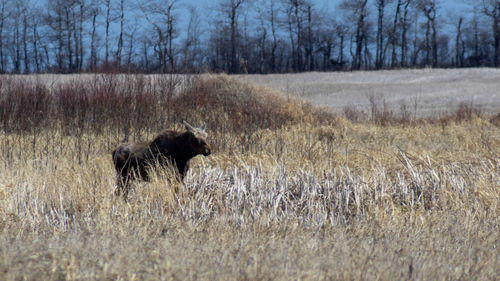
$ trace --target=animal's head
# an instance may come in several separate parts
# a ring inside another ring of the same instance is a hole
[[[208,135],[205,130],[205,125],[203,125],[199,128],[194,127],[189,124],[185,121],[183,121],[185,127],[187,131],[186,133],[188,139],[188,143],[190,147],[195,154],[201,154],[207,156],[211,154],[211,149],[206,140]]]

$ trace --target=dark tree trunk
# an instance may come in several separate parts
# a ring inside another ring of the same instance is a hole
[[[288,25],[289,37],[291,46],[292,56],[291,55],[292,63],[292,69],[295,71],[299,70],[298,69],[298,65],[296,53],[295,41],[293,33],[293,25],[291,14],[291,9],[288,14]]]
[[[356,44],[355,55],[354,55],[352,68],[355,70],[359,70],[361,68],[362,62],[363,46],[365,42],[364,42],[366,39],[365,28],[366,6],[368,1],[367,0],[363,0],[359,9],[359,16],[356,29]]]
[[[40,72],[40,67],[38,49],[38,37],[37,24],[35,21],[33,24],[33,49],[34,55],[35,69],[37,73]]]
[[[292,0],[293,2],[295,16],[297,28],[297,42],[296,46],[297,64],[297,69],[298,71],[302,71],[304,70],[303,66],[302,49],[302,26],[300,16],[300,6],[298,0]]]
[[[408,21],[408,17],[409,5],[411,2],[411,0],[407,0],[404,7],[404,13],[402,18],[401,31],[401,54],[400,65],[403,67],[407,65],[407,60],[408,46],[407,39]]]
[[[455,66],[458,67],[463,67],[464,63],[463,58],[463,53],[462,46],[463,48],[462,39],[462,32],[461,27],[463,22],[463,18],[461,17],[460,16],[457,26],[457,33],[455,43]]]
[[[94,6],[94,8],[92,16],[92,23],[91,42],[91,49],[90,62],[90,66],[91,70],[95,71],[97,64],[97,59],[96,40],[96,27],[97,29],[96,22],[97,14],[97,10]]]
[[[73,71],[73,49],[71,41],[72,35],[72,24],[71,22],[69,12],[70,14],[69,7],[67,7],[65,11],[66,21],[66,31],[67,37],[66,35],[66,40],[68,55],[68,69],[69,71]]]
[[[64,62],[63,53],[64,45],[63,26],[63,21],[62,14],[61,12],[57,14],[58,30],[58,56],[58,65],[59,71],[63,71],[64,67]],[[63,8],[59,8],[57,9],[61,9]]]
[[[173,72],[175,71],[175,67],[174,54],[172,43],[174,34],[172,33],[174,32],[173,25],[173,20],[171,12],[171,10],[173,6],[173,1],[169,6],[167,10],[167,19],[168,17],[167,30],[168,49],[167,51],[170,67],[170,71]]]
[[[272,73],[276,73],[276,55],[277,43],[277,39],[275,21],[275,14],[274,5],[271,9],[270,20],[271,18],[271,30],[273,39],[272,44],[271,50],[270,67]]]
[[[307,39],[308,41],[307,48],[307,52],[306,57],[307,55],[306,61],[307,59],[308,69],[309,71],[313,71],[315,67],[314,63],[313,48],[313,43],[312,24],[313,26],[312,19],[312,8],[310,4],[308,4],[307,9],[307,15],[308,29],[307,33],[308,37]]]
[[[22,36],[23,40],[23,44],[24,64],[24,73],[29,73],[30,71],[29,59],[28,54],[28,37],[27,39],[28,31],[28,25],[27,10],[24,10],[23,13],[23,34]]]
[[[119,64],[117,65],[121,65],[122,61],[122,56],[123,40],[124,20],[124,0],[120,0],[120,31],[119,36],[117,49],[116,56],[116,62]]]
[[[229,13],[230,25],[230,55],[229,59],[230,63],[230,73],[239,73],[239,68],[240,64],[238,60],[237,51],[238,45],[237,22],[238,10],[241,6],[245,0],[230,0],[230,9]]]
[[[84,52],[83,47],[83,23],[85,19],[84,18],[84,8],[85,10],[84,1],[82,0],[80,0],[80,4],[79,27],[79,55],[80,59],[79,60],[78,71],[81,72],[83,65]]]
[[[106,12],[105,31],[105,63],[108,64],[109,60],[109,30],[111,19],[111,14],[110,16],[111,10],[111,0],[106,0]]]
[[[77,17],[76,13],[74,9],[72,9],[72,14],[73,22],[72,20],[73,29],[73,33],[74,45],[75,53],[74,51],[75,62],[73,66],[72,72],[77,72],[79,71],[80,59],[80,46],[78,32]]]
[[[14,72],[16,73],[20,73],[21,63],[21,53],[20,55],[21,43],[19,27],[20,23],[19,24],[19,19],[16,19],[15,22],[15,29],[14,40],[15,44],[14,45],[15,49],[14,68]]]
[[[5,71],[5,66],[4,53],[3,36],[5,21],[6,16],[5,11],[5,2],[2,1],[2,6],[0,12],[0,73],[6,72]]]
[[[396,51],[397,45],[397,27],[399,19],[400,10],[401,4],[401,0],[398,0],[397,4],[396,5],[396,10],[394,18],[393,27],[391,38],[392,51],[391,56],[391,67],[395,67],[397,63],[397,55]]]
[[[377,28],[377,35],[376,42],[377,40],[376,49],[376,60],[375,65],[376,69],[381,69],[383,66],[383,58],[384,48],[383,44],[384,40],[383,28],[384,10],[387,3],[386,0],[377,0],[378,15]],[[393,34],[393,37],[395,37],[395,34]],[[399,6],[399,2],[398,0],[398,4]]]

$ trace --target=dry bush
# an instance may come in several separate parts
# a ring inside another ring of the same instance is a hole
[[[475,106],[471,103],[460,102],[456,109],[450,113],[444,113],[439,117],[439,122],[442,126],[446,126],[451,122],[458,122],[469,121],[474,117],[478,117],[482,116],[482,112],[480,108]]]
[[[491,117],[490,122],[495,125],[495,126],[500,127],[500,111],[499,113]]]
[[[264,87],[258,87],[247,82],[236,80],[224,75],[209,76],[196,81],[192,88],[180,94],[176,100],[178,115],[207,121],[209,128],[217,132],[246,133],[251,133],[259,129],[276,129],[286,125],[308,122],[316,124],[320,123],[333,122],[334,116],[326,110],[313,107],[310,103],[287,98],[282,94]]]
[[[142,132],[149,136],[161,130],[179,123],[183,119],[206,123],[211,130],[217,134],[231,133],[251,135],[259,129],[275,129],[283,126],[302,123],[321,124],[333,124],[335,116],[327,110],[315,107],[306,102],[287,98],[282,94],[263,87],[258,87],[223,75],[189,76],[182,82],[178,76],[161,76],[156,79],[142,75],[131,75],[123,76],[112,74],[110,75],[96,75],[89,81],[73,80],[67,83],[62,83],[50,88],[39,80],[28,84],[18,80],[10,80],[3,78],[0,90],[0,112],[2,116],[2,130],[6,132],[24,132],[44,128],[61,131],[69,135],[88,133],[99,134],[113,132],[116,139],[139,138]],[[136,132],[133,137],[130,132]]]
[[[413,106],[411,106],[403,102],[399,102],[399,115],[392,111],[386,101],[374,95],[368,95],[367,97],[369,101],[369,113],[366,112],[353,106],[347,106],[343,108],[343,116],[352,122],[359,123],[363,123],[370,122],[374,124],[383,126],[390,125],[396,125],[400,124],[407,125],[413,125],[424,122],[438,123],[444,126],[448,125],[453,122],[469,121],[474,117],[480,117],[484,115],[480,107],[475,106],[471,103],[462,102],[458,104],[456,109],[448,112],[445,111],[436,117],[427,117],[417,118],[416,109],[418,106],[417,100]],[[496,119],[492,118],[493,122]]]
[[[308,105],[224,76],[212,76],[187,81],[186,87],[166,78],[162,87],[154,86],[150,78],[140,77],[130,85],[103,76],[92,85],[63,85],[50,95],[65,94],[48,103],[49,119],[43,128],[25,130],[11,118],[0,136],[0,280],[37,279],[77,280],[130,279],[150,280],[179,279],[347,279],[351,280],[444,279],[493,280],[497,278],[500,260],[496,258],[500,220],[500,130],[486,118],[476,116],[442,126],[437,122],[390,123],[352,122]],[[126,133],[137,139],[148,138],[157,128],[181,118],[207,123],[218,151],[209,157],[196,157],[183,183],[176,182],[172,169],[156,170],[150,182],[134,182],[128,202],[114,197],[115,173],[109,152]],[[64,100],[67,108],[57,110],[54,100]],[[260,110],[271,120],[259,119]],[[120,113],[130,113],[130,117],[120,119]],[[84,103],[103,106],[94,109]]]

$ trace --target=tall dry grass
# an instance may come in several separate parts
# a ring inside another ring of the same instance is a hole
[[[69,83],[52,90],[38,85],[17,85],[3,80],[0,102],[2,121],[0,142],[0,280],[69,280],[264,279],[329,279],[350,280],[439,279],[496,280],[499,275],[500,129],[485,116],[470,115],[466,118],[449,118],[411,122],[353,122],[302,102],[289,99],[278,93],[224,76],[210,76],[181,85],[166,78],[161,87],[147,81],[148,77],[138,76],[125,83],[113,83],[113,76],[97,76],[92,84]],[[183,184],[176,182],[171,170],[157,170],[151,182],[134,182],[127,202],[113,196],[115,176],[109,151],[123,139],[144,140],[165,127],[175,128],[182,118],[195,123],[207,122],[215,152],[211,157],[196,157]]]

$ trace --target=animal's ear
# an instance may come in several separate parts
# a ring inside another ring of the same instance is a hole
[[[200,130],[205,131],[206,128],[206,124],[204,123],[200,128]]]
[[[191,132],[195,130],[194,129],[193,126],[192,126],[184,120],[183,119],[183,123],[186,129],[186,130]]]

